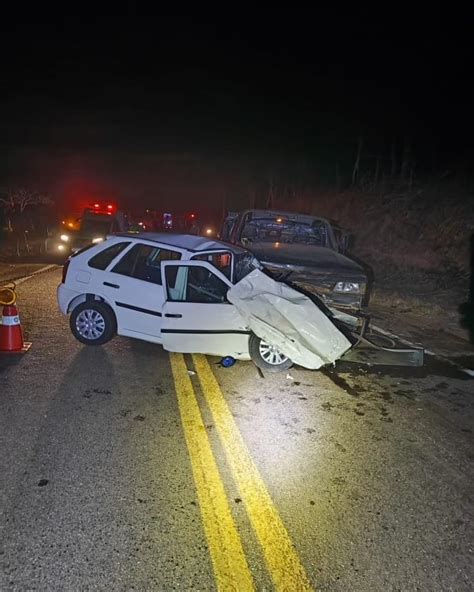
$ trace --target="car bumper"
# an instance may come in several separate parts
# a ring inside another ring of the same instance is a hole
[[[67,315],[68,313],[69,305],[74,298],[81,295],[80,293],[66,288],[64,284],[60,284],[57,289],[57,298],[58,306],[63,315]]]
[[[302,267],[297,269],[292,270],[290,266],[277,266],[273,263],[261,262],[265,268],[269,270],[276,281],[282,281],[293,287],[295,286],[319,297],[326,305],[349,310],[350,311],[357,311],[366,306],[367,302],[367,277],[360,275],[341,275],[341,273],[317,273],[311,268]],[[358,292],[343,292],[335,291],[334,288],[337,282],[356,282],[362,285],[362,290]]]
[[[320,294],[325,304],[338,308],[351,310],[352,311],[356,311],[360,310],[363,306],[363,300],[364,296],[359,294],[351,294],[335,293],[333,292],[329,294]]]

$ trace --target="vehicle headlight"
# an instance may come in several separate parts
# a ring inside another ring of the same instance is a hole
[[[96,244],[101,242],[105,239],[102,237],[97,237],[93,239],[92,238],[92,243]]]
[[[61,244],[59,244],[58,246],[57,244],[57,249],[60,251],[64,251],[65,249],[65,245]]]
[[[69,240],[69,235],[65,234],[61,234],[60,236],[60,240],[65,241],[63,242],[68,242]]]
[[[361,293],[363,289],[363,285],[358,282],[337,282],[334,288],[334,292],[347,293]]]

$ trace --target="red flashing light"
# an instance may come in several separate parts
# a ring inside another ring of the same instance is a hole
[[[94,204],[94,208],[99,208],[100,206],[100,204],[96,203]]]
[[[108,210],[112,210],[113,209],[113,205],[109,204],[108,203],[107,208]]]

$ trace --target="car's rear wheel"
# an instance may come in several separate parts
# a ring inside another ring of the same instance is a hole
[[[252,360],[255,364],[258,367],[269,372],[275,373],[287,370],[293,365],[293,362],[275,346],[269,344],[254,334],[251,334],[249,342],[249,352]]]
[[[87,301],[78,305],[72,312],[70,318],[70,327],[73,334],[80,342],[89,345],[100,345],[104,344],[114,337],[117,328],[115,315],[111,308],[107,305],[101,302],[93,301],[89,302]]]

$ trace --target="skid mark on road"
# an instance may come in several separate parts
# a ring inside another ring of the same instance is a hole
[[[235,590],[250,591],[254,590],[253,580],[246,560],[241,542],[211,448],[193,387],[182,354],[171,353],[170,358],[180,412],[198,496],[204,528],[213,565],[218,590]]]
[[[313,590],[303,566],[298,556],[288,533],[253,461],[227,404],[217,381],[205,356],[197,353],[193,359],[204,396],[210,409],[229,464],[255,533],[261,545],[268,569],[277,590],[300,591]]]

